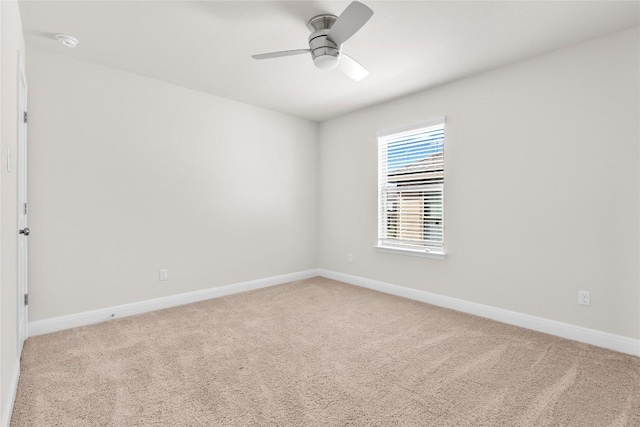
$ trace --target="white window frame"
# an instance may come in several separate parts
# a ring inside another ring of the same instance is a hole
[[[383,201],[386,197],[389,189],[386,159],[387,145],[395,137],[410,132],[433,129],[445,128],[445,117],[439,117],[425,122],[377,133],[378,147],[378,240],[375,246],[379,251],[414,256],[442,259],[446,257],[444,246],[444,184],[446,177],[446,170],[441,183],[420,185],[420,189],[439,191],[442,205],[441,224],[442,239],[440,245],[430,245],[425,241],[422,245],[397,243],[393,242],[386,236],[388,216],[386,206]],[[444,168],[444,145],[443,147],[443,170]],[[446,140],[446,131],[443,139]]]

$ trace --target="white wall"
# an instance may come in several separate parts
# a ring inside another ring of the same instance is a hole
[[[24,65],[24,42],[20,14],[17,1],[0,1],[0,42],[1,46],[0,85],[1,98],[0,111],[1,130],[0,157],[0,211],[1,216],[0,227],[1,244],[0,249],[0,319],[1,323],[0,380],[0,422],[7,421],[11,408],[17,364],[17,333],[16,310],[17,296],[16,289],[17,222],[16,179],[17,117],[17,71],[19,54]],[[7,169],[7,152],[11,152],[11,173]]]
[[[532,59],[324,122],[320,129],[320,267],[630,337],[640,338],[639,243],[639,37],[637,28]],[[447,117],[445,152],[445,231],[446,261],[377,252],[373,247],[377,233],[377,131],[412,124],[443,115]],[[578,289],[591,291],[591,307],[577,306]],[[353,253],[353,263],[347,263],[347,253]]]
[[[321,267],[635,338],[640,337],[639,163],[638,32],[635,28],[331,120],[320,125],[319,153],[316,124],[108,68],[32,49],[27,62],[30,88],[30,266],[31,321],[270,276]],[[447,115],[446,168],[446,261],[432,260],[377,252],[373,247],[376,237],[376,132],[440,116]],[[577,290],[591,290],[592,307],[577,306]],[[170,281],[158,282],[158,268],[169,268]],[[347,263],[347,253],[354,253],[354,263]]]
[[[167,84],[159,81],[30,48],[27,66],[29,79],[30,243],[30,322],[43,319],[159,297],[315,268],[317,263],[317,127],[316,123]],[[160,283],[157,270],[167,267],[170,280]]]

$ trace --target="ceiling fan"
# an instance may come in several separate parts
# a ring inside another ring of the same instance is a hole
[[[368,75],[368,71],[356,61],[342,52],[342,44],[359,31],[374,13],[371,9],[358,1],[352,1],[339,17],[331,14],[324,14],[313,17],[307,25],[311,33],[308,39],[309,49],[300,49],[253,55],[252,58],[259,60],[311,53],[314,64],[317,68],[325,70],[337,68],[346,75],[356,81],[363,79]]]

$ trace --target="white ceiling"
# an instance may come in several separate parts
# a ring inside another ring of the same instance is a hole
[[[225,2],[157,1],[24,1],[20,3],[27,46],[46,50],[136,73],[197,90],[313,120],[320,121],[393,98],[634,26],[639,24],[639,2],[589,1],[524,2],[520,1],[362,1],[374,10],[374,15],[361,31],[344,44],[343,50],[366,67],[371,75],[357,83],[335,71],[322,71],[314,68],[310,56],[305,55],[258,61],[251,59],[252,54],[308,47],[306,22],[312,17],[322,13],[340,14],[350,1],[229,1]],[[79,38],[80,44],[74,49],[64,48],[52,37],[56,33],[67,33]]]

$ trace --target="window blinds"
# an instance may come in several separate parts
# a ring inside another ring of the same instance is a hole
[[[415,126],[378,134],[379,152],[379,188],[378,245],[384,247],[442,252],[444,232],[443,216],[444,164],[444,117]]]

